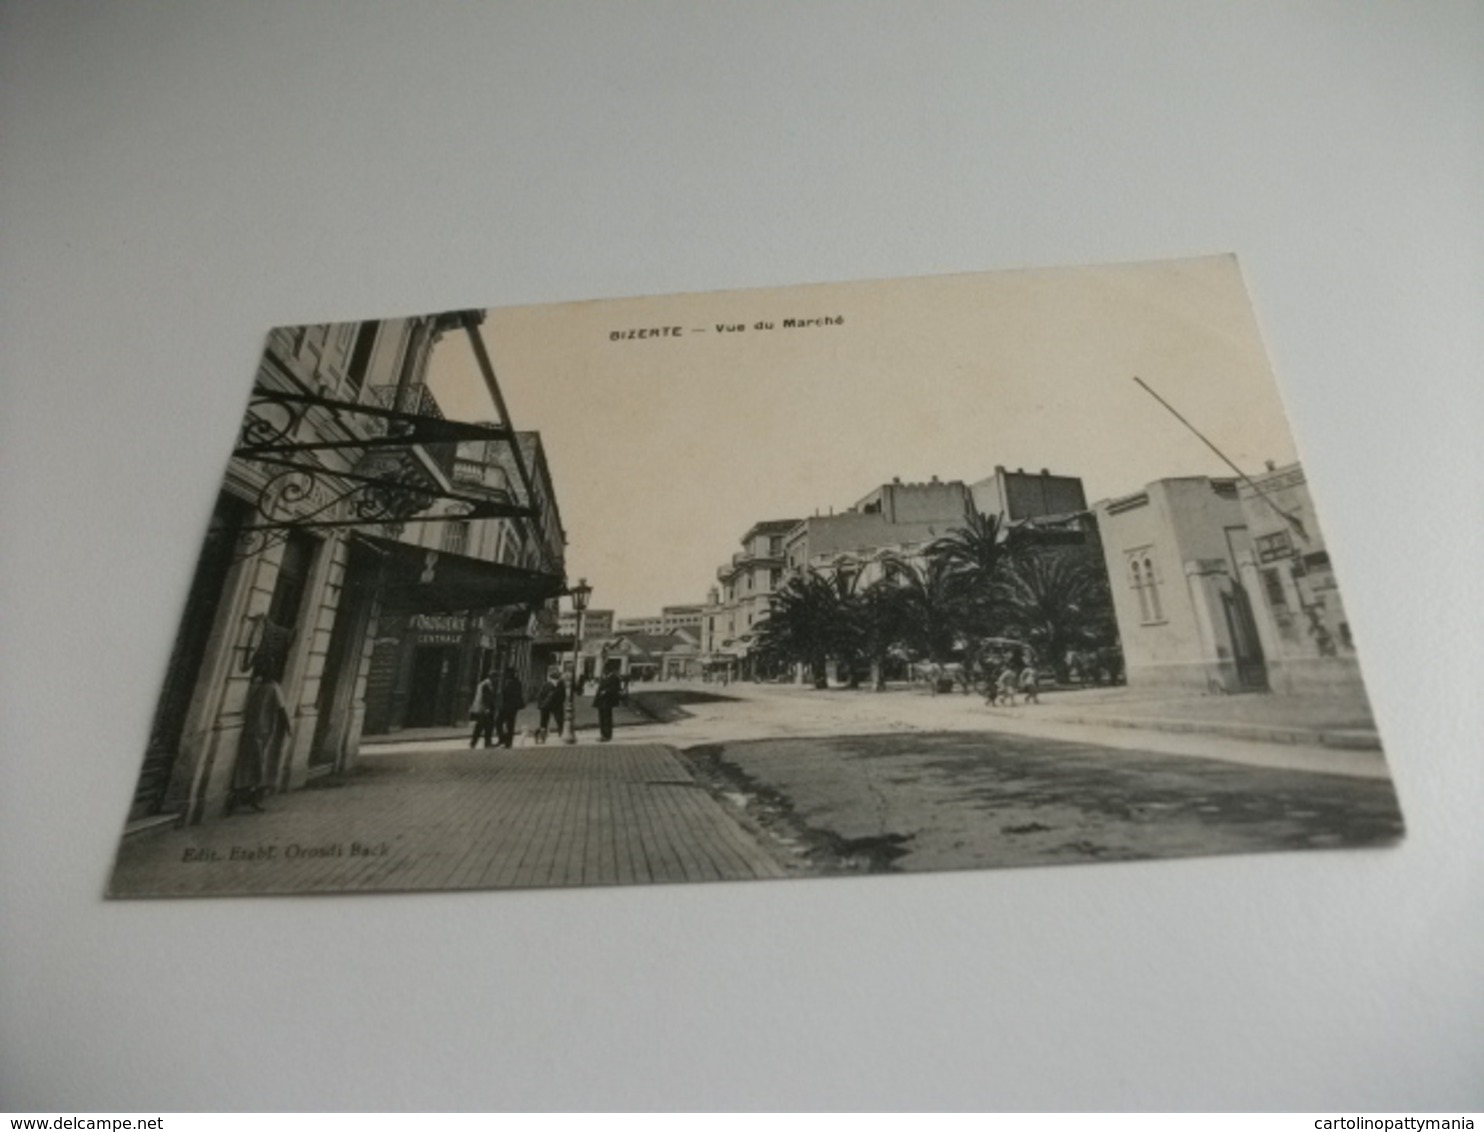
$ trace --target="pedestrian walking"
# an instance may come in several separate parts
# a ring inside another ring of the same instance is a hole
[[[507,665],[496,692],[494,726],[496,743],[506,748],[513,748],[516,717],[525,704],[524,692],[514,668]]]
[[[497,695],[493,670],[477,684],[470,710],[470,717],[475,724],[469,745],[471,749],[477,746],[483,737],[484,747],[490,747],[493,741],[495,712]]]
[[[994,706],[997,698],[997,681],[1000,673],[997,666],[991,663],[985,665],[984,698],[985,706]]]
[[[598,682],[593,702],[599,717],[600,742],[611,741],[613,729],[613,710],[622,697],[622,683],[616,664],[609,666]]]
[[[270,676],[261,675],[254,678],[249,688],[243,714],[243,724],[231,786],[225,808],[226,814],[232,814],[239,805],[246,805],[256,812],[263,812],[262,800],[272,789],[277,776],[281,750],[290,725],[290,717],[278,682]]]
[[[1021,670],[1019,685],[1026,704],[1039,703],[1039,677],[1035,664],[1028,664]]]
[[[548,674],[548,679],[537,696],[536,705],[540,713],[536,737],[537,742],[545,743],[552,725],[560,733],[564,725],[565,713],[565,705],[568,693],[567,688],[558,669],[552,669]]]
[[[1010,706],[1015,705],[1015,695],[1017,684],[1017,677],[1014,668],[1008,665],[1000,673],[997,683],[997,697],[1000,703]]]

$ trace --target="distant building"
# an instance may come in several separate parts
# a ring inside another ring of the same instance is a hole
[[[962,526],[973,504],[969,487],[961,481],[942,481],[934,477],[926,483],[904,483],[898,480],[877,487],[848,509],[837,514],[817,515],[803,520],[783,539],[788,576],[802,576],[811,570],[829,573],[841,568],[864,570],[867,575],[879,575],[887,558],[918,558],[928,544]],[[875,580],[874,576],[863,576],[861,585]]]
[[[1251,478],[1237,487],[1251,539],[1251,556],[1241,564],[1258,614],[1256,621],[1266,658],[1269,683],[1276,692],[1320,691],[1354,693],[1363,689],[1348,620],[1301,466],[1295,463]]]
[[[663,619],[659,616],[616,618],[613,624],[615,633],[658,633],[663,632]]]
[[[1078,477],[1008,470],[997,465],[994,475],[969,486],[959,480],[906,483],[897,480],[874,489],[844,512],[805,519],[784,540],[789,575],[800,576],[810,570],[829,573],[841,568],[862,569],[861,584],[868,584],[881,574],[886,559],[919,560],[929,545],[963,527],[970,512],[1001,517],[1006,524],[1034,530],[1042,543],[1081,542],[1091,527],[1082,482]]]
[[[903,483],[899,478],[874,489],[850,508],[850,512],[865,515],[878,515],[889,524],[932,523],[961,520],[972,501],[971,490],[961,481],[941,481],[934,475],[928,482]]]
[[[687,680],[700,679],[702,672],[700,630],[698,626],[683,626],[669,631],[668,635],[672,643],[661,655],[662,666],[661,679],[668,680],[676,679]]]
[[[673,632],[657,633],[622,631],[604,638],[585,638],[582,651],[582,672],[590,678],[596,676],[608,665],[616,665],[621,674],[635,681],[648,681],[664,679],[695,679],[701,675],[699,634],[693,629],[681,629]]]
[[[1239,499],[1236,480],[1184,477],[1154,481],[1138,492],[1097,503],[1095,507],[1129,685],[1209,692],[1233,692],[1268,688],[1264,651],[1240,566],[1253,555],[1247,510]]]
[[[975,508],[983,515],[1003,515],[1005,520],[1012,523],[1054,516],[1070,515],[1087,511],[1087,504],[1082,483],[1079,477],[1054,475],[1044,468],[1040,473],[1026,473],[1023,468],[1012,472],[997,465],[992,476],[973,484],[970,489]]]
[[[700,631],[703,607],[697,604],[663,606],[659,615],[618,618],[613,622],[615,633],[636,632],[654,634],[670,633],[682,627]]]
[[[741,539],[742,549],[717,571],[718,588],[712,590],[707,604],[700,612],[703,661],[712,669],[726,672],[734,677],[748,678],[756,674],[752,654],[758,628],[771,607],[772,597],[784,583],[785,560],[784,537],[799,524],[798,518],[760,521],[749,528]]]
[[[702,617],[702,606],[698,604],[666,605],[661,609],[661,632],[673,632],[683,629],[695,630],[698,636]]]
[[[588,609],[582,615],[582,638],[587,640],[612,636],[615,630],[615,615],[613,610],[597,609]],[[577,617],[575,611],[565,610],[558,615],[558,633],[565,637],[576,637]]]

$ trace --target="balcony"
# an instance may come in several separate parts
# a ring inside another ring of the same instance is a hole
[[[457,445],[457,453],[452,465],[450,478],[455,486],[461,489],[470,489],[494,498],[509,501],[512,497],[509,477],[506,471],[495,462],[493,456],[486,450],[495,446],[493,442],[468,442]]]
[[[370,402],[376,407],[442,421],[444,416],[429,388],[423,383],[410,383],[404,386],[390,385],[369,386],[365,391]],[[459,446],[455,441],[422,444],[420,448],[446,478],[452,479]],[[372,418],[370,429],[373,435],[380,436],[395,435],[407,429],[407,425]]]

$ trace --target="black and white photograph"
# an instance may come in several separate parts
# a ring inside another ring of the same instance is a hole
[[[493,309],[274,328],[268,335],[186,601],[108,890],[113,897],[394,892],[804,878],[1389,846],[1404,832],[1337,575],[1236,257],[1225,256]]]
[[[1123,1124],[1248,1112],[1289,1129],[1456,1119],[1484,1107],[1484,696],[1484,446],[1484,67],[1484,8],[1471,0],[1274,4],[1203,0],[814,0],[434,3],[11,0],[0,11],[0,1109],[54,1126],[96,1116],[186,1131],[212,1112],[306,1114],[321,1126],[420,1112],[1047,1112]]]

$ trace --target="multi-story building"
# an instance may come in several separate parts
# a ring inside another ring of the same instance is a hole
[[[654,634],[670,633],[682,628],[693,629],[699,633],[703,606],[697,604],[664,606],[658,616],[642,616],[618,618],[613,622],[613,632],[618,633],[632,632]]]
[[[659,616],[617,618],[614,622],[614,633],[642,633],[655,634],[663,632],[663,618]]]
[[[702,617],[702,606],[698,604],[666,605],[661,610],[661,632],[674,632],[684,629],[694,630],[699,635]]]
[[[462,443],[510,444],[510,429],[443,420],[424,381],[434,344],[443,333],[465,331],[477,338],[480,315],[466,312],[417,318],[277,329],[268,337],[239,437],[216,503],[164,682],[130,816],[132,829],[167,822],[196,822],[223,812],[244,743],[271,744],[264,785],[285,790],[353,765],[367,717],[366,689],[375,643],[391,617],[443,617],[502,607],[538,607],[564,590],[555,507],[534,508],[525,475],[520,496],[503,498],[488,486],[456,481]],[[510,566],[405,540],[415,525],[516,518],[541,527],[534,537],[547,551]],[[252,707],[281,704],[288,724],[266,737]],[[429,634],[452,629],[429,620]]]
[[[996,466],[992,476],[971,485],[970,490],[975,508],[982,514],[1003,516],[1005,523],[1015,523],[1051,517],[1074,515],[1088,511],[1082,482],[1079,477],[1054,475],[1044,468],[1038,473],[1027,473],[1023,468],[1012,472],[1001,466]]]
[[[736,677],[747,678],[755,675],[752,654],[757,629],[771,607],[772,596],[783,585],[786,562],[784,547],[785,535],[800,523],[796,518],[756,522],[741,538],[742,549],[716,571],[719,587],[712,590],[707,605],[701,610],[702,652],[708,665]]]
[[[615,633],[615,612],[610,609],[586,609],[582,615],[582,639],[589,640],[610,637]],[[566,610],[559,613],[558,630],[563,637],[575,637],[577,633],[577,614],[571,610]]]
[[[857,584],[868,584],[882,575],[887,561],[918,559],[929,544],[963,525],[973,505],[970,488],[961,481],[942,481],[935,477],[924,483],[903,483],[899,478],[874,489],[847,510],[803,519],[784,539],[787,575],[800,577],[809,571],[831,573],[845,568],[857,573]]]
[[[540,605],[513,604],[444,612],[387,609],[380,621],[367,683],[365,733],[377,734],[417,727],[463,725],[478,681],[488,672],[513,668],[532,696],[557,656],[558,641],[553,626],[557,598]],[[561,571],[564,549],[560,516],[539,432],[519,432],[516,436],[538,521],[521,518],[465,518],[457,501],[438,501],[420,517],[430,520],[407,523],[398,540],[457,562],[467,558],[516,571]],[[522,474],[511,444],[486,440],[459,442],[452,465],[452,481],[459,490],[507,503],[519,497]]]

